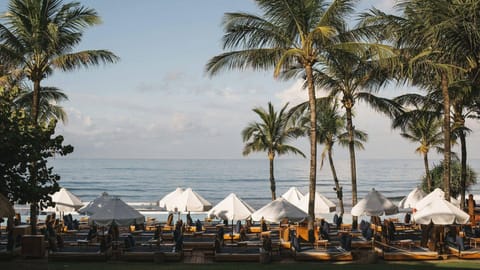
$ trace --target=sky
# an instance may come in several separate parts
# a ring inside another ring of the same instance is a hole
[[[68,123],[57,126],[57,133],[65,136],[65,142],[74,146],[75,150],[70,158],[172,158],[176,159],[195,158],[209,159],[242,158],[242,147],[241,130],[251,122],[258,120],[256,114],[251,111],[255,107],[265,107],[271,101],[278,110],[288,101],[292,106],[308,99],[306,91],[301,89],[301,82],[297,80],[279,81],[274,79],[272,70],[263,72],[245,71],[225,71],[211,78],[205,74],[205,64],[214,56],[222,53],[221,40],[223,33],[221,23],[224,13],[239,11],[259,14],[252,0],[184,0],[168,1],[146,0],[133,2],[125,0],[79,0],[83,5],[95,9],[102,18],[103,24],[87,29],[78,50],[95,49],[109,49],[121,58],[118,63],[83,69],[68,73],[57,71],[43,82],[43,86],[57,86],[70,97],[63,105],[68,114]],[[369,138],[364,150],[357,153],[358,159],[395,158],[422,158],[413,152],[417,146],[401,138],[398,131],[391,131],[389,119],[372,111],[364,104],[357,104],[354,126],[368,132]],[[471,158],[480,158],[480,152],[471,150],[480,148],[480,124],[469,122],[474,132],[468,139]],[[394,0],[359,0],[358,10],[364,10],[373,6],[391,12]],[[406,86],[389,86],[378,93],[382,96],[392,97],[413,90]],[[290,142],[308,154],[309,150],[307,137]],[[335,158],[348,159],[347,150],[336,147]],[[265,158],[265,153],[251,155],[251,158]],[[5,11],[8,3],[0,3],[0,11]],[[318,95],[325,95],[325,91],[318,89]]]

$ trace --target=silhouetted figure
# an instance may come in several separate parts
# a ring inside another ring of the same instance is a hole
[[[190,214],[190,210],[187,214],[186,218],[187,224],[188,226],[192,226],[193,225],[193,221]]]
[[[407,212],[405,215],[404,219],[404,223],[407,224],[409,224],[411,220],[411,215]]]

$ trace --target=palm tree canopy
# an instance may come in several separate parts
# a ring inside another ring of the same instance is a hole
[[[253,152],[266,152],[269,154],[277,153],[279,155],[290,153],[297,154],[306,157],[300,150],[293,146],[286,144],[289,140],[297,137],[302,134],[302,130],[294,126],[290,120],[290,115],[286,112],[287,104],[278,112],[275,111],[272,104],[268,102],[268,111],[260,107],[254,108],[253,111],[258,115],[261,120],[260,122],[251,122],[242,132],[243,141],[246,142],[243,152],[243,155],[247,155]]]
[[[224,27],[223,48],[229,51],[214,57],[207,63],[206,70],[212,76],[222,70],[241,69],[251,68],[257,70],[274,68],[276,77],[282,71],[299,64],[303,65],[307,63],[312,65],[317,62],[322,49],[333,44],[338,34],[346,28],[344,18],[353,12],[353,0],[335,0],[329,6],[325,0],[254,0],[264,16],[244,13],[226,13],[222,23]]]
[[[21,66],[29,79],[33,81],[43,79],[52,73],[55,68],[67,71],[81,67],[86,67],[103,63],[117,62],[118,57],[108,50],[89,50],[77,52],[72,51],[80,42],[85,29],[100,23],[100,18],[94,10],[82,6],[77,2],[68,3],[64,4],[62,0],[11,0],[6,13],[2,18],[0,25],[0,60]]]

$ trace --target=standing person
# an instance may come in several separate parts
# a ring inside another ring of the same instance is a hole
[[[190,212],[189,210],[186,217],[187,221],[187,224],[188,226],[192,226],[193,225],[193,221],[190,214]]]

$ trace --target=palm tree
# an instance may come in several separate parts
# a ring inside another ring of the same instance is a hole
[[[449,201],[450,195],[451,130],[450,119],[451,104],[449,92],[450,87],[459,80],[467,80],[473,88],[479,81],[480,38],[478,34],[480,31],[478,22],[480,11],[480,4],[478,0],[461,0],[457,1],[441,0],[407,0],[400,2],[397,6],[402,16],[388,15],[378,10],[372,10],[368,16],[364,16],[366,23],[375,26],[378,32],[389,44],[393,44],[402,51],[408,67],[402,70],[408,71],[405,77],[412,83],[429,90],[442,92],[444,144],[444,159],[445,165],[443,169],[445,197]]]
[[[39,111],[38,120],[41,122],[49,122],[49,120],[54,119],[59,120],[66,123],[68,118],[66,113],[62,106],[58,105],[60,102],[67,101],[68,99],[67,95],[57,88],[53,87],[41,87],[40,92]],[[21,88],[23,89],[18,95],[14,102],[20,107],[24,109],[28,112],[32,111],[31,110],[33,92],[27,88]]]
[[[89,50],[73,52],[75,46],[79,44],[82,39],[84,30],[100,23],[100,18],[95,10],[83,7],[77,2],[68,3],[64,4],[62,0],[10,0],[8,10],[2,18],[0,25],[0,61],[18,67],[33,84],[31,115],[34,124],[37,125],[40,112],[42,80],[51,75],[55,69],[70,71],[82,67],[87,67],[97,65],[101,63],[112,63],[117,61],[118,57],[108,50]],[[38,207],[36,203],[31,203],[30,215],[32,228],[32,233],[36,233],[36,213]],[[36,185],[35,166],[31,165],[32,184]]]
[[[389,99],[378,97],[372,93],[379,90],[387,81],[390,77],[389,72],[385,69],[381,59],[375,60],[368,53],[364,54],[360,54],[342,50],[334,50],[329,56],[323,59],[321,69],[316,69],[314,76],[316,85],[329,91],[329,97],[335,97],[339,96],[346,113],[346,130],[348,134],[348,145],[350,157],[351,178],[352,188],[352,205],[357,205],[357,184],[355,146],[355,134],[357,133],[353,124],[354,110],[354,105],[359,101],[363,101],[379,112],[381,112],[390,116],[398,114],[398,107],[396,103]],[[354,216],[352,221],[355,225],[358,222],[357,217]]]
[[[339,41],[338,36],[346,27],[345,17],[353,12],[353,0],[333,0],[329,6],[325,0],[255,0],[256,4],[264,14],[260,16],[241,12],[225,14],[223,22],[225,34],[223,38],[223,47],[229,51],[214,57],[207,63],[206,70],[210,75],[215,75],[222,70],[251,68],[255,70],[274,68],[274,77],[282,76],[282,72],[297,66],[307,85],[309,99],[311,128],[310,133],[310,151],[309,202],[308,212],[309,216],[309,231],[313,230],[316,181],[316,162],[317,158],[316,137],[316,97],[313,73],[313,69],[328,47],[335,46]]]
[[[243,152],[243,155],[248,155],[253,152],[267,152],[270,167],[270,187],[272,195],[272,200],[276,200],[276,188],[274,174],[274,159],[276,155],[281,155],[289,153],[298,154],[304,157],[306,156],[298,149],[290,145],[286,144],[289,140],[297,137],[302,134],[302,130],[299,128],[294,126],[290,119],[291,115],[285,111],[288,105],[288,102],[278,113],[276,113],[273,106],[269,101],[268,106],[268,110],[259,107],[252,109],[260,118],[262,122],[251,122],[242,132],[243,141],[246,142]]]
[[[117,61],[118,57],[108,50],[88,50],[76,52],[72,52],[75,46],[79,44],[86,28],[100,23],[100,18],[93,9],[86,8],[76,2],[64,4],[62,0],[10,0],[7,12],[3,18],[4,23],[0,23],[0,60],[12,63],[22,68],[29,80],[33,83],[32,108],[32,117],[35,123],[37,122],[40,108],[41,81],[52,74],[55,69],[69,71],[102,63],[112,63]]]
[[[415,150],[415,152],[423,155],[425,171],[425,175],[427,186],[427,192],[432,192],[432,181],[430,173],[428,155],[430,149],[436,149],[438,153],[443,153],[443,148],[440,146],[443,145],[443,138],[442,123],[439,117],[438,113],[426,110],[422,108],[407,111],[395,118],[392,125],[393,128],[399,128],[403,131],[399,134],[409,141],[420,144]],[[402,99],[400,96],[397,100]]]
[[[322,168],[325,160],[328,157],[329,164],[334,182],[336,194],[339,201],[340,213],[342,215],[344,214],[343,189],[339,182],[336,171],[333,159],[333,145],[337,142],[342,146],[349,146],[349,136],[345,129],[345,115],[341,115],[339,112],[339,105],[337,100],[330,97],[326,97],[317,99],[317,142],[325,146],[323,152],[322,150],[320,168]],[[304,134],[308,137],[309,125],[309,118],[308,103],[306,102],[296,106],[291,110],[295,112],[294,116],[298,118],[297,114],[301,113],[301,115],[298,125],[304,129]],[[354,135],[355,139],[354,144],[357,149],[365,149],[362,143],[367,141],[368,135],[364,132],[356,129]]]

